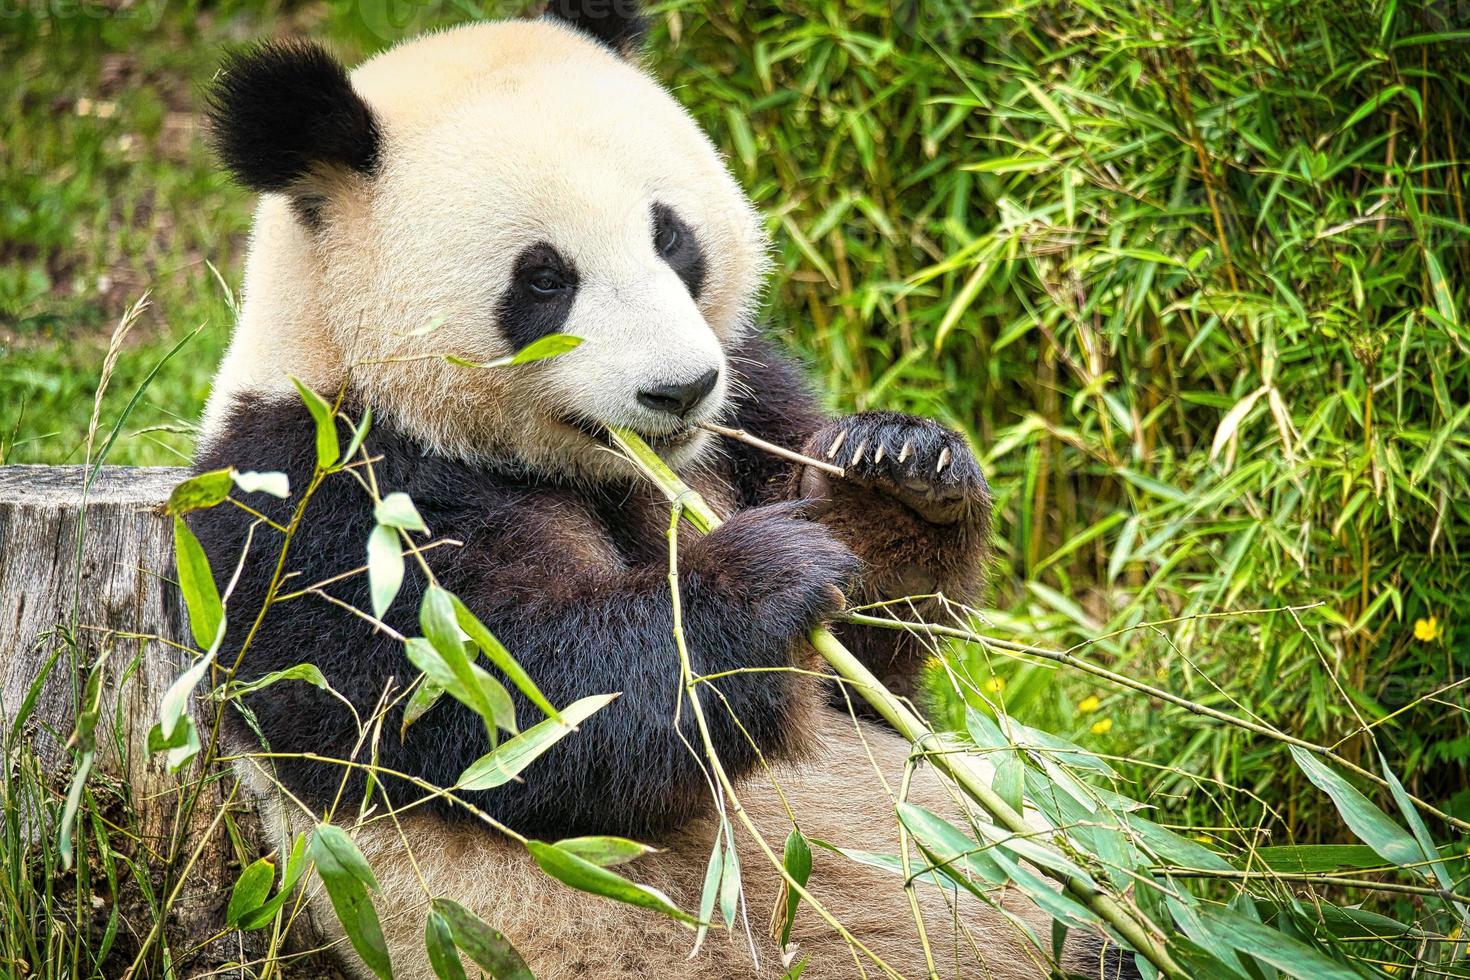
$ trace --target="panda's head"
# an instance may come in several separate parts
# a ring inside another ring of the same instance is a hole
[[[415,39],[373,58],[349,73],[322,48],[303,42],[269,43],[230,58],[216,78],[209,105],[215,149],[238,182],[264,194],[252,233],[240,319],[205,415],[204,439],[213,437],[240,396],[290,397],[290,375],[327,394],[342,390],[440,453],[589,478],[623,471],[601,444],[602,425],[627,426],[648,436],[676,466],[698,459],[706,438],[692,423],[718,418],[728,406],[734,382],[730,361],[757,301],[766,264],[766,242],[756,214],[715,150],[684,109],[635,62],[643,23],[625,0],[556,0],[541,20],[481,23]],[[584,341],[568,354],[524,366],[479,371],[445,358],[480,363],[504,357],[553,332]]]

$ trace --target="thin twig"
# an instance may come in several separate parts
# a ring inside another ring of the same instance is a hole
[[[697,423],[697,427],[713,433],[743,442],[756,448],[789,461],[811,466],[838,477],[845,477],[845,469],[831,463],[816,459],[772,443],[755,436],[742,429],[734,429],[708,422]]]

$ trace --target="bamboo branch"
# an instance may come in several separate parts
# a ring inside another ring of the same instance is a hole
[[[989,637],[965,628],[873,616],[850,611],[840,617],[845,623],[962,640],[1008,652],[1050,661],[1085,672],[1118,686],[1136,691],[1194,713],[1307,751],[1327,759],[1384,788],[1390,788],[1389,781],[1327,747],[1292,735],[1271,726],[1252,721],[1191,700],[1080,658],[1070,653]],[[1470,829],[1470,822],[1457,817],[1406,791],[1409,800],[1423,811],[1462,831]]]
[[[884,686],[825,626],[812,631],[807,639],[841,677],[846,679],[893,728],[927,754],[932,764],[950,778],[1000,825],[1015,834],[1028,835],[1033,831],[1024,818],[993,790],[982,773],[964,754],[939,752],[945,747],[937,733]],[[1112,896],[1080,877],[1055,873],[1068,892],[1113,928],[1128,944],[1167,977],[1188,977],[1166,948],[1158,927],[1148,919],[1138,920]],[[637,434],[625,429],[609,428],[610,437],[642,473],[655,483],[697,529],[707,532],[719,526],[721,519],[698,493],[687,486]]]
[[[825,461],[813,458],[759,438],[742,429],[735,429],[712,423],[698,423],[697,427],[713,433],[745,443],[770,454],[789,461],[814,467],[839,478],[845,477],[845,470],[841,467]]]

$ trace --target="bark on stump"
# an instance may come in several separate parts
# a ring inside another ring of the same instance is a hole
[[[156,872],[161,870],[174,828],[181,785],[198,773],[168,774],[162,758],[147,757],[147,733],[157,718],[160,701],[190,656],[167,641],[191,645],[182,599],[174,581],[172,524],[161,508],[172,487],[188,474],[183,468],[102,467],[87,490],[87,467],[0,466],[0,718],[7,732],[44,671],[21,734],[64,793],[73,760],[65,745],[74,727],[82,687],[90,670],[105,654],[102,708],[96,732],[97,760],[90,784],[99,796],[115,790],[140,836],[134,857]],[[170,914],[168,929],[180,952],[222,926],[224,904],[239,869],[221,825],[208,835],[233,780],[215,779],[202,789],[175,875],[200,843],[204,847]]]

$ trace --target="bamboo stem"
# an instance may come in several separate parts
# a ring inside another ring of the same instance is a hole
[[[950,778],[1001,826],[1021,836],[1034,833],[1023,817],[993,790],[979,769],[963,754],[946,752],[940,738],[924,721],[893,694],[824,626],[812,631],[807,639],[838,675],[848,681],[891,726],[926,754],[931,763]],[[1147,959],[1165,976],[1185,978],[1187,974],[1175,961],[1160,937],[1161,931],[1152,921],[1135,919],[1115,898],[1080,877],[1056,874],[1068,892],[1115,929],[1132,948]],[[707,532],[719,526],[721,519],[698,493],[688,487],[638,435],[626,429],[609,428],[611,439],[646,477],[653,481],[697,529]]]
[[[825,461],[813,458],[759,438],[742,429],[737,429],[707,422],[698,423],[697,427],[713,433],[745,443],[770,454],[789,461],[814,467],[837,477],[845,477],[845,470],[841,467]]]

